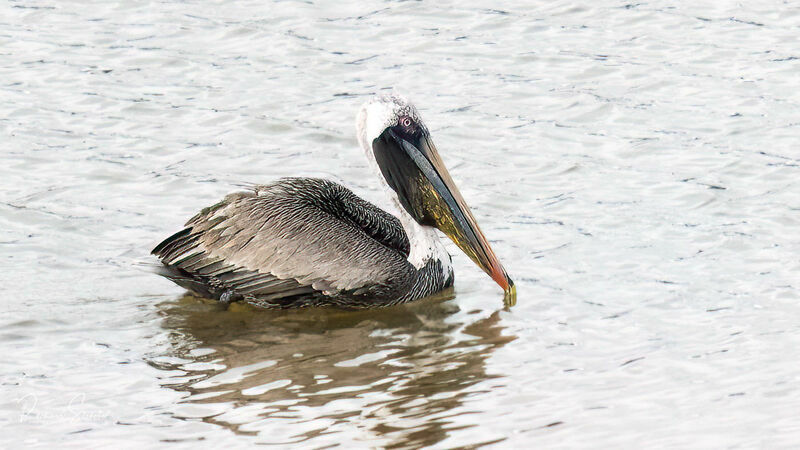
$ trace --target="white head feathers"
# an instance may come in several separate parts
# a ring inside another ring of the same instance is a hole
[[[372,141],[383,133],[386,128],[397,125],[400,117],[407,116],[411,118],[414,122],[423,126],[421,118],[414,105],[401,95],[393,92],[393,93],[376,96],[363,104],[357,116],[356,125],[359,142],[363,148],[371,148]]]
[[[359,143],[365,152],[370,165],[378,176],[390,200],[390,207],[388,211],[399,218],[408,237],[411,247],[408,261],[416,267],[420,268],[433,258],[440,261],[446,271],[451,271],[451,258],[444,248],[439,239],[435,228],[421,225],[406,212],[395,192],[387,183],[375,159],[372,146],[372,142],[382,134],[386,129],[397,125],[401,117],[409,117],[420,127],[425,128],[419,114],[414,106],[404,97],[396,93],[392,93],[374,97],[362,106],[357,116],[356,125]]]

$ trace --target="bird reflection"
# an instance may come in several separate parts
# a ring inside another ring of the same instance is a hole
[[[150,364],[182,375],[170,377],[168,387],[191,394],[182,402],[218,406],[218,411],[201,419],[225,427],[237,433],[255,435],[259,443],[292,443],[308,441],[316,445],[354,437],[349,435],[335,437],[337,432],[363,434],[365,429],[385,447],[416,447],[441,442],[455,423],[460,428],[477,425],[456,411],[477,388],[469,389],[480,382],[503,375],[486,373],[486,359],[496,350],[516,337],[503,335],[498,311],[490,315],[460,313],[450,291],[439,297],[384,309],[361,311],[322,309],[287,311],[250,310],[246,307],[224,311],[217,304],[190,297],[160,305],[164,327],[171,331],[171,348],[168,354],[153,358]],[[281,427],[287,435],[278,437],[274,429],[279,422]]]

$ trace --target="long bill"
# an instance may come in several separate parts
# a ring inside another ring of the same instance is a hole
[[[426,130],[422,129],[410,135],[397,128],[387,128],[385,132],[373,142],[374,153],[381,169],[390,186],[398,193],[401,203],[419,223],[436,227],[446,234],[450,239],[503,289],[506,295],[506,303],[511,305],[515,302],[516,292],[515,286],[496,256],[460,192],[456,186],[442,161]]]

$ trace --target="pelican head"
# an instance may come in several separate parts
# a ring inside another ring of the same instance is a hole
[[[428,130],[416,109],[408,100],[396,94],[375,97],[362,107],[357,119],[358,137],[362,146],[375,161],[388,186],[395,192],[402,207],[420,225],[438,228],[446,235],[505,291],[506,298],[515,297],[515,287],[481,231],[472,213],[452,179],[441,159],[432,141]]]

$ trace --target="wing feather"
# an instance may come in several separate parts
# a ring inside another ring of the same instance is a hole
[[[348,292],[385,293],[405,287],[413,278],[414,269],[407,261],[408,241],[397,219],[357,197],[341,185],[325,180],[306,178],[288,178],[263,186],[256,186],[253,191],[228,195],[223,201],[202,211],[187,222],[186,227],[157,246],[153,251],[165,265],[184,272],[196,282],[204,283],[216,297],[227,290],[262,301],[273,301],[292,296],[316,293],[333,296]]]

